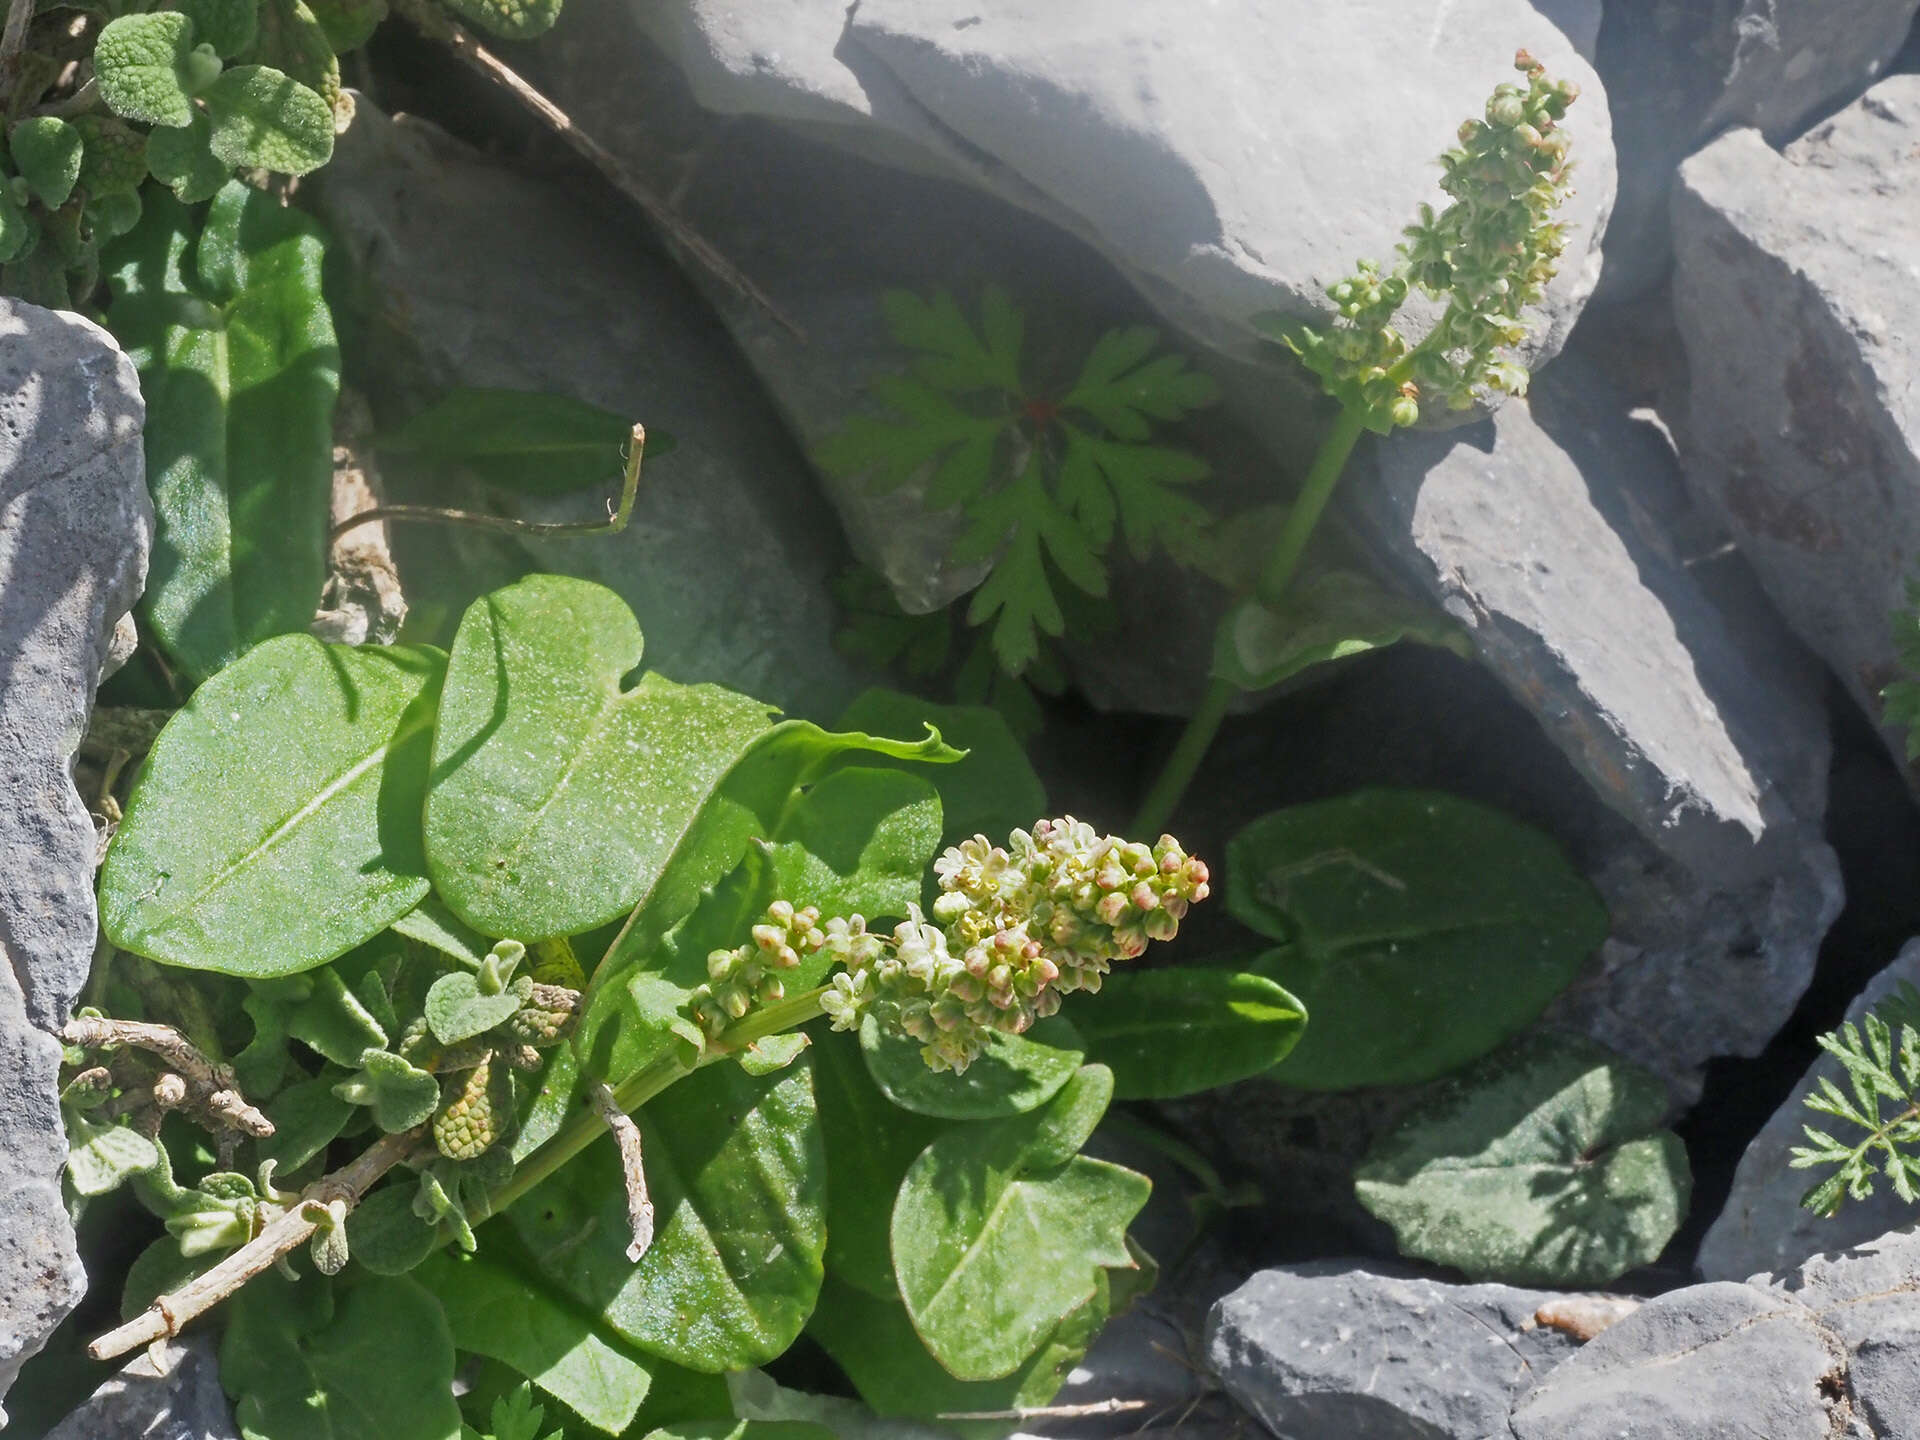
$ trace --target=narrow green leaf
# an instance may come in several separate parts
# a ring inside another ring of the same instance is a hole
[[[312,969],[369,939],[416,905],[428,891],[418,820],[443,658],[428,647],[349,648],[290,635],[267,642],[202,686],[168,724],[154,744],[101,873],[100,894],[102,929],[119,947],[171,964],[261,979]]]
[[[1085,1042],[1088,1059],[1114,1070],[1116,1099],[1174,1099],[1229,1084],[1267,1071],[1287,1057],[1306,1029],[1307,1016],[1301,1003],[1278,985],[1258,975],[1193,967],[1118,972],[1107,977],[1096,1000],[1076,1010],[1075,1023]]]
[[[710,1065],[677,1084],[637,1115],[657,1222],[653,1244],[637,1264],[627,1261],[626,1191],[612,1146],[595,1147],[514,1204],[507,1216],[541,1271],[625,1338],[645,1350],[692,1369],[715,1372],[764,1363],[788,1349],[814,1306],[824,1269],[826,1175],[807,1056],[775,1074],[754,1078],[735,1065]]]
[[[332,411],[338,388],[339,355],[320,281],[325,247],[311,221],[251,188],[232,181],[215,198],[203,226],[173,198],[150,192],[142,223],[107,256],[114,296],[108,324],[135,360],[149,408],[145,439],[147,472],[158,519],[146,606],[157,638],[194,678],[204,678],[268,636],[306,630],[324,581],[325,536],[332,479]]]
[[[438,1302],[415,1282],[401,1277],[365,1277],[337,1297],[333,1282],[313,1274],[294,1282],[269,1271],[246,1284],[229,1304],[220,1365],[221,1383],[235,1402],[235,1417],[244,1440],[458,1440],[461,1419],[453,1396],[454,1346]]]
[[[488,1246],[472,1256],[440,1252],[420,1267],[416,1278],[441,1300],[457,1348],[502,1361],[601,1431],[618,1436],[639,1411],[652,1382],[647,1364],[630,1344],[541,1279],[522,1272]]]
[[[1427,1080],[1486,1053],[1534,1019],[1607,935],[1607,913],[1591,887],[1543,834],[1491,810],[1438,792],[1369,788],[1341,798],[1272,812],[1243,829],[1228,845],[1228,905],[1236,919],[1285,944],[1251,966],[1302,999],[1313,1022],[1274,1079],[1308,1088],[1326,1089]]]
[[[303,175],[327,163],[334,149],[333,112],[323,96],[279,70],[263,65],[245,65],[226,70],[205,90],[204,99],[212,125],[210,144],[213,154],[229,166],[264,169],[293,176]]]
[[[1105,1110],[1113,1089],[1110,1071],[1089,1065],[1046,1106],[1025,1115],[957,1128],[935,1140],[910,1168],[894,1207],[890,1246],[905,1306],[925,1347],[949,1373],[962,1380],[992,1380],[1011,1374],[1040,1347],[1061,1322],[1095,1296],[1104,1266],[1127,1268],[1133,1263],[1125,1243],[1126,1226],[1147,1200],[1151,1185],[1145,1176],[1077,1154]]]
[[[1470,1278],[1526,1285],[1599,1286],[1657,1257],[1685,1217],[1691,1185],[1685,1150],[1677,1135],[1658,1127],[1669,1102],[1660,1079],[1575,1036],[1552,1034],[1518,1042],[1446,1083],[1377,1143],[1356,1172],[1355,1193],[1366,1208],[1393,1227],[1403,1254],[1458,1268]]]

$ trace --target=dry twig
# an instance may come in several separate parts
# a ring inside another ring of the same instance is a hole
[[[131,1047],[155,1055],[171,1069],[182,1084],[181,1097],[172,1104],[190,1106],[222,1127],[241,1131],[257,1139],[273,1135],[274,1125],[238,1091],[236,1079],[227,1067],[213,1063],[172,1026],[114,1019],[81,1017],[70,1021],[61,1032],[62,1041],[90,1050],[111,1046]]]
[[[591,1092],[593,1104],[612,1132],[620,1151],[628,1201],[628,1213],[632,1239],[625,1253],[629,1262],[638,1262],[651,1244],[654,1233],[655,1217],[645,1178],[641,1132],[632,1117],[622,1109],[611,1089],[604,1083],[596,1083]]]

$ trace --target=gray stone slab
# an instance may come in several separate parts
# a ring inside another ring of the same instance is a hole
[[[859,683],[832,646],[837,617],[827,583],[845,562],[843,542],[806,466],[723,329],[626,212],[590,210],[571,184],[529,177],[483,157],[422,121],[388,119],[364,100],[317,188],[319,209],[359,273],[381,403],[406,393],[419,405],[452,384],[549,391],[572,395],[672,435],[676,447],[647,463],[632,523],[621,535],[527,542],[517,563],[607,583],[633,605],[647,639],[646,663],[675,680],[721,682],[795,712],[831,720]],[[438,563],[451,571],[447,592],[469,595],[513,576],[497,545],[473,542],[470,532],[394,526],[394,547],[404,585]],[[527,518],[580,520],[603,516],[618,477],[608,492],[520,502]],[[475,504],[475,494],[450,492],[444,502]]]
[[[63,1025],[87,976],[95,941],[94,826],[72,782],[71,766],[117,626],[143,585],[153,517],[145,486],[141,434],[144,410],[132,365],[103,330],[78,317],[0,298],[0,720],[0,1009],[0,1395],[80,1297],[85,1284],[59,1186],[66,1148],[57,1102],[58,1046],[51,1032]]]
[[[239,1440],[238,1431],[220,1380],[216,1345],[203,1333],[176,1340],[163,1340],[146,1349],[44,1436],[44,1440]]]
[[[1208,1362],[1228,1393],[1283,1440],[1308,1440],[1337,1435],[1346,1440],[1469,1440],[1505,1434],[1511,1404],[1576,1349],[1576,1341],[1559,1330],[1534,1323],[1534,1313],[1554,1295],[1497,1285],[1456,1285],[1379,1271],[1344,1261],[1324,1261],[1259,1272],[1213,1307],[1208,1326]]]
[[[1691,371],[1691,399],[1684,432],[1686,471],[1693,493],[1731,532],[1788,622],[1834,670],[1868,715],[1879,715],[1878,691],[1896,675],[1891,618],[1920,562],[1920,360],[1913,337],[1920,332],[1920,226],[1920,170],[1911,159],[1920,138],[1920,76],[1895,76],[1779,155],[1752,129],[1731,132],[1686,162],[1674,198],[1675,308]],[[1904,759],[1904,737],[1889,737]]]

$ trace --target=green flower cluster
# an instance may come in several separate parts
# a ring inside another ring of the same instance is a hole
[[[982,835],[949,850],[934,864],[941,891],[930,922],[918,909],[887,938],[869,933],[858,915],[808,930],[841,966],[820,1002],[837,1029],[853,1028],[869,1010],[887,1027],[921,1042],[926,1063],[936,1071],[961,1071],[983,1051],[994,1032],[1018,1034],[1057,1009],[1065,993],[1098,990],[1113,961],[1137,958],[1150,940],[1172,939],[1189,906],[1209,895],[1209,869],[1168,835],[1152,846],[1103,835],[1066,816],[1014,832],[1006,847],[993,846]]]
[[[1524,340],[1523,307],[1539,302],[1565,248],[1565,229],[1550,216],[1569,194],[1568,135],[1557,126],[1579,93],[1573,82],[1549,80],[1542,66],[1523,49],[1514,62],[1528,83],[1499,85],[1486,104],[1484,119],[1469,119],[1459,130],[1459,145],[1442,155],[1442,188],[1453,200],[1440,214],[1425,204],[1399,250],[1405,263],[1388,275],[1370,260],[1328,290],[1342,317],[1329,331],[1303,330],[1284,337],[1331,394],[1380,418],[1380,429],[1416,424],[1424,402],[1458,410],[1470,407],[1484,390],[1523,394],[1529,378],[1525,367],[1499,354]],[[1412,346],[1390,322],[1415,286],[1448,305],[1431,333]]]

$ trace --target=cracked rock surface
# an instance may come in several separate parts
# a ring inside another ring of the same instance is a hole
[[[103,330],[76,316],[0,298],[0,718],[0,1035],[0,1395],[80,1297],[86,1284],[60,1191],[66,1144],[55,1091],[61,1050],[52,1033],[64,1024],[88,973],[95,941],[94,825],[72,782],[70,767],[118,626],[143,586],[152,524],[140,438],[145,412],[132,365]]]

